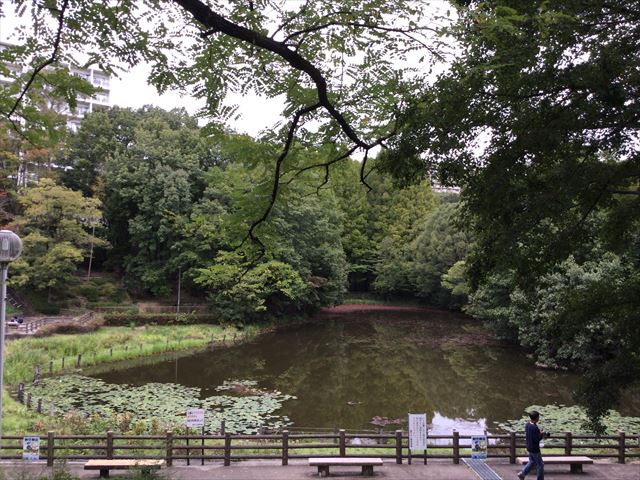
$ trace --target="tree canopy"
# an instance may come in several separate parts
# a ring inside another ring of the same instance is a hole
[[[520,1],[500,0],[488,2],[458,2],[458,19],[451,31],[460,46],[458,58],[404,115],[401,134],[382,168],[407,181],[426,169],[443,183],[462,186],[466,218],[476,238],[466,266],[473,290],[472,311],[498,325],[504,336],[514,337],[535,350],[541,363],[557,362],[589,372],[581,400],[587,403],[595,419],[606,413],[620,387],[634,381],[640,371],[640,339],[629,331],[637,324],[640,311],[637,242],[640,232],[640,152],[638,145],[640,110],[639,79],[640,65],[640,3],[636,1]],[[552,298],[556,308],[544,303]]]

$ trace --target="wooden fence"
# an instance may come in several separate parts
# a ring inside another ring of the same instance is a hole
[[[277,434],[241,435],[181,435],[168,432],[164,435],[119,435],[110,431],[103,435],[56,435],[53,431],[41,439],[40,454],[49,467],[59,460],[80,460],[96,458],[113,459],[164,459],[169,467],[176,462],[184,462],[188,465],[195,461],[203,465],[207,461],[221,461],[227,467],[232,461],[254,459],[277,459],[287,466],[289,459],[323,457],[362,457],[373,456],[393,460],[400,465],[405,460],[424,461],[425,465],[429,459],[451,459],[455,465],[471,455],[466,443],[472,438],[453,431],[451,435],[429,435],[428,452],[409,452],[407,433],[400,430],[391,433],[373,434],[349,434],[344,429],[335,433],[295,434],[285,430]],[[552,435],[549,440],[553,444],[545,455],[553,456],[588,455],[594,458],[614,458],[621,464],[632,458],[640,458],[640,434],[629,435],[622,432],[612,436],[573,435],[568,432],[560,435]],[[488,458],[507,458],[514,464],[517,456],[525,453],[524,435],[512,433],[504,435],[488,435]],[[0,446],[0,459],[20,459],[22,452],[22,436],[3,436]]]
[[[69,322],[84,325],[93,318],[93,312],[88,312],[70,319],[61,319],[54,317],[45,317],[32,321],[23,323],[17,327],[16,331],[22,334],[32,334],[41,327],[58,323]]]

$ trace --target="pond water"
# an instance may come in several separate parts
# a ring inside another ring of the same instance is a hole
[[[97,378],[109,383],[139,386],[150,382],[175,383],[188,387],[198,387],[202,398],[219,394],[216,388],[225,382],[254,381],[259,389],[279,391],[296,397],[283,402],[276,414],[288,417],[296,427],[370,429],[373,417],[406,418],[407,412],[426,412],[432,433],[450,433],[454,427],[467,434],[495,429],[498,422],[523,417],[525,407],[532,405],[573,404],[571,395],[578,378],[572,374],[536,369],[519,349],[497,342],[475,322],[463,316],[440,311],[415,309],[407,311],[377,311],[323,314],[314,322],[274,333],[263,335],[246,344],[197,353],[191,356],[97,374]]]

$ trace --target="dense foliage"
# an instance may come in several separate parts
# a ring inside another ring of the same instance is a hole
[[[230,320],[245,321],[339,302],[346,286],[391,295],[416,295],[431,303],[464,309],[491,325],[501,337],[522,344],[541,365],[584,370],[586,381],[578,395],[596,421],[614,404],[620,390],[640,378],[640,158],[638,147],[640,108],[640,1],[455,0],[456,19],[446,33],[457,41],[457,56],[433,84],[426,83],[427,69],[413,71],[405,65],[440,56],[443,47],[429,38],[438,24],[426,22],[425,2],[394,0],[352,0],[336,11],[331,2],[248,2],[184,0],[147,3],[144,11],[133,0],[111,3],[68,0],[38,4],[14,0],[16,10],[28,9],[36,30],[24,29],[25,43],[0,51],[1,73],[16,81],[0,87],[0,109],[6,126],[0,138],[3,188],[15,182],[17,195],[0,195],[0,219],[15,222],[27,236],[25,258],[17,266],[16,284],[60,292],[86,254],[89,227],[101,218],[80,208],[104,206],[104,222],[98,230],[113,248],[98,252],[104,267],[120,271],[128,288],[139,294],[168,295],[182,274],[191,293],[208,296]],[[151,82],[161,91],[177,86],[207,101],[203,112],[215,121],[230,119],[235,109],[223,103],[228,91],[285,98],[285,122],[256,140],[229,133],[220,122],[201,131],[195,120],[181,111],[113,109],[87,117],[80,131],[64,142],[63,118],[48,106],[53,98],[74,109],[78,93],[92,94],[91,86],[56,65],[65,60],[77,66],[76,50],[111,72],[118,61],[131,66],[143,61],[152,63]],[[425,172],[443,185],[463,187],[459,202],[434,195],[425,178]],[[44,187],[61,192],[55,201],[42,195],[42,212],[35,211],[29,195]],[[28,73],[6,69],[7,63],[32,66]],[[28,183],[51,176],[71,191],[45,179],[30,189]],[[393,146],[373,160],[368,157],[379,146]],[[365,156],[359,165],[348,158],[358,150]],[[61,174],[53,166],[65,163],[72,168]]]
[[[639,103],[638,86],[640,35],[640,4],[636,1],[500,1],[459,3],[458,20],[451,30],[463,52],[406,114],[403,133],[396,145],[395,155],[387,156],[386,169],[403,179],[412,179],[416,168],[429,170],[443,182],[462,185],[466,219],[476,241],[465,263],[472,290],[470,312],[494,325],[499,333],[528,347],[541,364],[582,369],[588,379],[579,395],[596,419],[610,408],[620,388],[640,378],[640,366],[638,244],[640,229],[638,126]]]

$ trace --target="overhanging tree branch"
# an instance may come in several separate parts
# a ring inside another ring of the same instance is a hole
[[[276,54],[294,68],[307,74],[315,84],[318,97],[318,104],[331,115],[338,124],[345,135],[359,147],[365,149],[371,149],[372,145],[362,140],[342,114],[329,99],[327,82],[320,70],[304,57],[284,44],[243,26],[233,23],[214,11],[200,0],[172,0],[192,15],[194,19],[204,26],[208,35],[218,32]]]
[[[61,8],[57,10],[58,16],[58,24],[52,52],[49,58],[35,68],[28,81],[23,88],[19,96],[11,109],[6,116],[9,118],[13,115],[35,79],[43,69],[52,64],[57,60],[64,24],[64,18],[65,12],[68,6],[69,0],[64,0]]]
[[[267,207],[260,218],[256,220],[252,223],[246,236],[241,243],[240,246],[249,238],[260,245],[261,249],[264,250],[264,246],[254,234],[255,228],[266,220],[272,210],[278,195],[280,183],[280,173],[282,165],[288,154],[291,146],[293,142],[300,118],[306,114],[318,109],[321,105],[318,103],[302,108],[296,112],[289,127],[283,150],[276,161],[274,176],[274,181],[270,199]]]

